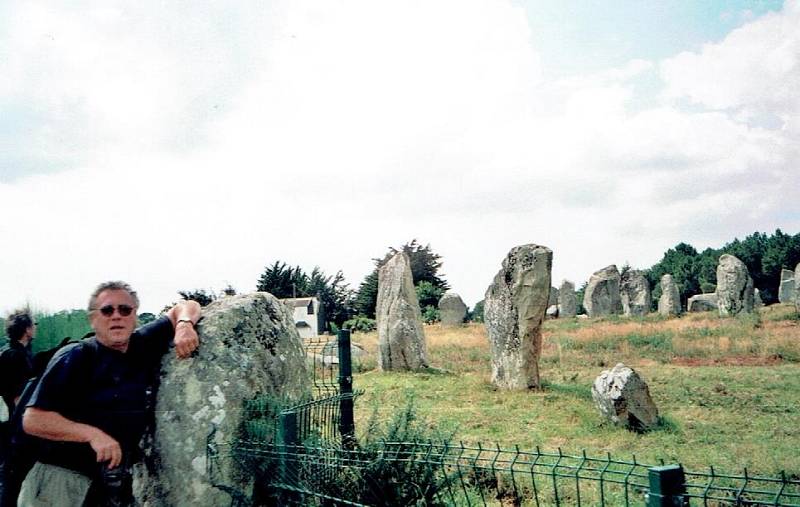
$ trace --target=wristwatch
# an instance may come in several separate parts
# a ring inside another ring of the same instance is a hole
[[[175,326],[176,326],[177,329],[177,325],[183,322],[189,323],[193,328],[196,328],[196,324],[191,319],[187,318],[181,318],[179,319],[178,319]]]

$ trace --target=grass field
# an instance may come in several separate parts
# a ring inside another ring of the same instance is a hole
[[[750,317],[722,319],[711,313],[692,314],[670,319],[653,316],[641,319],[614,318],[549,320],[544,325],[541,375],[544,386],[540,391],[499,391],[490,384],[490,354],[485,329],[480,323],[453,329],[434,325],[425,327],[431,372],[385,373],[376,371],[374,358],[360,362],[354,385],[366,393],[356,403],[357,428],[364,428],[372,414],[385,421],[413,399],[419,415],[434,429],[451,433],[456,441],[532,449],[539,445],[543,450],[563,449],[565,453],[604,456],[607,451],[619,460],[634,456],[644,463],[679,462],[696,471],[707,470],[712,464],[717,471],[775,473],[784,470],[792,477],[800,477],[800,322],[793,307],[775,304]],[[662,419],[659,429],[640,435],[605,423],[591,401],[591,383],[604,370],[619,362],[632,366],[648,383]],[[375,355],[377,334],[353,334],[353,340]]]

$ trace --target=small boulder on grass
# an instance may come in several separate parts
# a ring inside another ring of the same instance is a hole
[[[616,425],[623,426],[630,430],[641,432],[649,430],[656,426],[658,421],[658,410],[650,395],[648,386],[642,378],[631,368],[619,362],[613,369],[603,371],[596,379],[592,387],[592,395],[596,405],[602,415]]]

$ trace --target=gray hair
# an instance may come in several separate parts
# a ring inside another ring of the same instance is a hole
[[[26,308],[16,310],[9,314],[5,322],[5,330],[9,341],[15,342],[20,340],[24,336],[27,329],[34,325],[34,321],[30,309]]]
[[[109,290],[122,290],[127,292],[134,301],[134,305],[137,309],[139,306],[139,301],[137,293],[132,289],[130,285],[122,281],[108,281],[98,285],[90,296],[88,304],[88,310],[91,311],[96,309],[95,307],[98,296],[104,291]]]

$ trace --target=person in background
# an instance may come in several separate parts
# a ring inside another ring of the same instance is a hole
[[[48,442],[22,484],[18,505],[48,505],[48,501],[64,506],[97,505],[133,505],[131,467],[138,458],[138,444],[152,415],[161,357],[173,342],[178,358],[187,358],[200,344],[195,327],[201,316],[200,305],[194,301],[181,301],[155,321],[136,329],[136,312],[139,306],[138,296],[126,282],[114,281],[100,284],[90,296],[88,307],[90,324],[96,335],[59,350],[48,365],[27,405],[22,422],[25,432]]]
[[[36,330],[36,324],[29,309],[20,309],[9,314],[5,321],[6,327],[5,331],[9,341],[7,345],[0,349],[0,395],[5,406],[5,421],[0,422],[0,507],[16,506],[16,498],[14,494],[8,492],[9,455],[11,425],[8,419],[13,413],[20,396],[28,380],[33,374],[33,358],[31,348],[31,343],[35,336]]]

